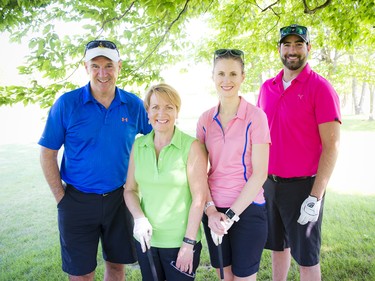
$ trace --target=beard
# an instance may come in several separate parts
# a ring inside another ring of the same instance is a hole
[[[293,56],[298,58],[298,60],[296,61],[288,61],[288,57],[292,57],[290,56],[283,56],[285,57],[281,57],[282,62],[284,66],[288,68],[290,70],[297,70],[301,68],[305,63],[306,61],[306,57],[297,56]]]

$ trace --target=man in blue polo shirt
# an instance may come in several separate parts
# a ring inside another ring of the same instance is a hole
[[[99,238],[101,240],[105,265],[105,280],[124,280],[124,264],[134,263],[136,259],[133,243],[132,230],[132,220],[123,200],[123,185],[126,181],[129,155],[135,137],[138,133],[146,134],[152,131],[142,101],[137,96],[116,87],[116,83],[122,64],[117,47],[112,41],[96,40],[87,43],[85,53],[85,67],[91,81],[85,86],[62,95],[51,108],[42,137],[39,142],[41,146],[41,165],[47,182],[57,202],[62,262],[63,271],[69,274],[70,280],[93,280],[97,263],[97,253]],[[64,146],[60,170],[57,159],[58,151]]]

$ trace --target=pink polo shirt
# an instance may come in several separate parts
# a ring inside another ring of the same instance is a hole
[[[237,198],[249,178],[252,174],[251,152],[252,148],[252,144],[261,144],[270,143],[270,137],[266,114],[260,109],[249,103],[242,96],[240,103],[236,117],[231,120],[223,131],[220,121],[219,110],[219,105],[203,113],[198,122],[197,127],[197,138],[205,145],[209,155],[210,167],[208,178],[212,198],[216,206],[221,207],[230,207]],[[261,205],[265,202],[263,194],[263,187],[253,202]]]
[[[283,70],[275,77],[266,81],[261,87],[257,105],[264,110],[267,115],[271,134],[272,144],[270,151],[269,174],[274,174],[278,176],[287,178],[292,177],[311,176],[317,174],[318,164],[322,150],[321,138],[319,134],[318,125],[326,122],[337,121],[341,123],[340,106],[338,95],[328,81],[310,69],[312,68],[307,64],[300,74],[294,79],[288,88],[284,91],[282,79],[283,75]]]

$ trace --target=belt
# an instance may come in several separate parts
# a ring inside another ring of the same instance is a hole
[[[97,195],[102,196],[104,197],[117,191],[118,191],[118,190],[123,188],[122,186],[116,189],[109,192],[100,194],[96,193],[89,193],[83,192],[79,190],[72,185],[71,184],[67,184],[67,188],[68,187],[72,190],[79,193],[93,195]]]
[[[275,182],[279,182],[284,183],[297,181],[309,179],[316,177],[314,176],[309,176],[297,177],[285,178],[274,175],[268,175],[268,178],[273,181]]]

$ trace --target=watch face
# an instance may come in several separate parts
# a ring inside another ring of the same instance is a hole
[[[225,214],[226,214],[226,215],[228,218],[237,222],[239,219],[239,217],[235,214],[233,210],[229,209],[228,209]]]
[[[235,216],[235,213],[230,209],[228,209],[225,214],[231,219]]]

